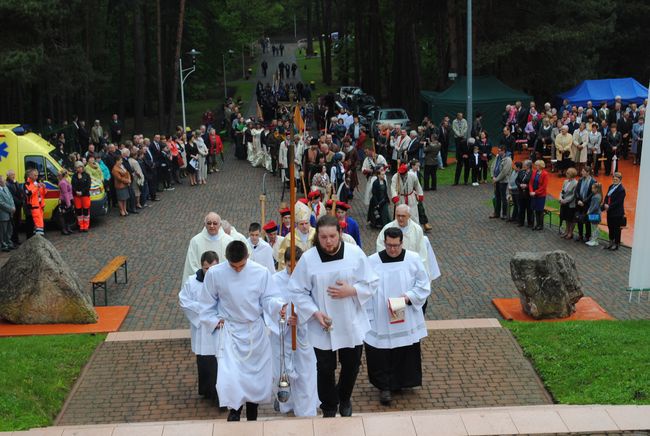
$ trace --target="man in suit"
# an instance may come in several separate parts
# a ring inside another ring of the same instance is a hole
[[[163,155],[164,144],[161,141],[161,137],[159,134],[155,134],[153,139],[150,148],[156,163],[157,177],[158,182],[165,180],[164,174],[165,170],[162,164],[165,158]],[[157,183],[154,187],[150,186],[150,191],[158,192],[162,192]]]
[[[440,150],[442,162],[442,167],[439,169],[444,169],[447,165],[447,160],[449,144],[449,117],[445,116],[440,124],[439,135],[438,139],[441,145],[441,150]]]
[[[504,146],[500,144],[498,154],[492,167],[492,173],[494,188],[494,195],[495,199],[494,206],[494,213],[489,218],[500,218],[503,220],[508,220],[508,210],[507,191],[508,183],[512,169],[512,159],[506,154],[506,150]]]
[[[143,148],[144,152],[144,163],[143,170],[149,189],[149,199],[153,201],[158,201],[157,196],[158,176],[157,178],[158,169],[156,160],[152,144],[150,144],[148,139],[145,137]]]
[[[420,140],[416,131],[412,129],[409,134],[410,138],[406,151],[407,159],[409,162],[413,160],[418,160],[420,150],[421,146]]]
[[[569,135],[570,133],[572,136],[574,131],[579,129],[580,125],[575,114],[571,113],[569,117],[569,123],[567,123]]]
[[[620,119],[621,119],[623,115],[622,104],[620,101],[616,101],[614,104],[613,108],[609,111],[608,120],[610,125],[613,123],[618,123]],[[616,98],[620,100],[620,96]]]
[[[510,129],[507,125],[502,131],[503,135],[500,141],[499,145],[505,147],[506,152],[512,156],[514,155],[515,140],[511,133]]]
[[[627,160],[630,144],[633,123],[630,117],[630,112],[624,112],[622,117],[617,124],[618,129],[622,137],[621,150],[621,154],[623,159]]]
[[[461,171],[464,167],[464,184],[467,185],[468,183],[469,175],[470,167],[469,169],[470,160],[470,156],[471,150],[475,141],[474,138],[469,138],[469,142],[465,140],[462,140],[456,143],[456,158],[457,162],[455,174],[454,179],[454,186],[458,185]]]
[[[603,120],[607,121],[609,118],[609,109],[607,106],[607,101],[602,101],[597,113],[598,115],[598,119],[602,121]]]
[[[90,136],[88,131],[84,120],[80,120],[78,125],[79,127],[77,131],[77,142],[79,146],[81,153],[87,152],[90,142]]]
[[[121,120],[119,120],[117,114],[113,114],[109,126],[111,141],[116,144],[120,143],[122,139],[122,134],[123,128]]]

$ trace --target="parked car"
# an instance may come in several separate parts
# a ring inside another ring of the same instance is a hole
[[[399,126],[406,129],[410,128],[410,119],[404,109],[400,108],[382,108],[372,111],[372,120],[371,127],[373,132],[379,124],[390,124],[394,126]]]
[[[363,92],[361,88],[357,86],[341,86],[338,94],[340,98],[344,100],[349,96],[356,92],[362,94],[363,94]]]

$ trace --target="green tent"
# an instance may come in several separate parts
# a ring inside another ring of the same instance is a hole
[[[483,126],[491,137],[492,142],[496,145],[501,134],[501,117],[506,105],[519,100],[526,104],[532,98],[523,92],[511,88],[492,76],[479,76],[473,78],[473,89],[474,117],[479,111],[483,116]],[[421,98],[423,105],[423,113],[429,116],[437,126],[444,116],[449,116],[452,121],[458,112],[466,112],[467,91],[466,77],[459,77],[447,90],[441,92],[421,91]],[[471,127],[473,120],[467,120]]]

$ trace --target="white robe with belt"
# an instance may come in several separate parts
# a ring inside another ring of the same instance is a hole
[[[365,342],[375,348],[390,349],[412,345],[427,336],[427,332],[422,307],[430,294],[428,275],[418,254],[405,249],[404,261],[383,263],[378,253],[371,255],[369,259],[373,269],[380,279],[377,293],[365,304],[372,329],[366,335]],[[407,295],[412,305],[406,305],[404,322],[391,324],[387,299],[401,297]]]
[[[206,326],[200,323],[200,318],[201,306],[199,299],[202,291],[203,283],[198,281],[195,274],[189,277],[179,293],[179,303],[186,317],[190,323],[191,339],[191,351],[197,355],[212,356],[216,355],[216,335],[211,329],[207,329]]]
[[[408,171],[406,177],[403,179],[399,173],[392,176],[390,188],[390,198],[398,197],[397,205],[404,204],[408,205],[410,210],[411,218],[414,222],[419,224],[418,199],[423,193],[418,177],[412,172]],[[398,177],[399,179],[399,189],[398,186]]]
[[[201,268],[200,258],[205,251],[215,251],[219,258],[219,262],[222,263],[226,261],[225,252],[226,247],[233,239],[221,229],[215,237],[210,236],[205,226],[202,231],[191,239],[188,248],[182,278],[181,285],[184,284],[189,276],[196,273],[197,270]]]
[[[378,277],[372,269],[365,254],[359,247],[343,242],[343,259],[323,262],[316,247],[311,248],[304,253],[291,276],[288,287],[297,308],[298,321],[309,323],[309,338],[315,348],[335,351],[341,348],[350,348],[362,344],[370,325],[363,305],[372,298],[378,284]],[[337,280],[342,280],[353,286],[357,292],[356,296],[339,299],[333,299],[327,292],[328,286],[336,286]],[[325,332],[319,322],[312,315],[319,310],[332,319],[332,328]]]
[[[280,412],[287,413],[292,410],[296,416],[316,416],[317,410],[320,403],[317,392],[316,365],[316,360],[312,345],[309,340],[307,323],[302,323],[297,328],[297,344],[295,352],[291,348],[291,328],[285,324],[284,352],[285,371],[289,378],[291,393],[289,399],[286,403],[280,403]],[[271,346],[273,353],[273,366],[274,370],[273,385],[277,391],[280,373],[280,339],[279,314],[265,314],[265,319],[271,333]],[[279,289],[284,301],[291,302],[291,297],[287,289],[290,277],[286,269],[273,274],[273,280],[277,289]],[[290,316],[290,304],[287,308],[287,316]]]
[[[272,401],[272,352],[263,317],[263,312],[278,313],[284,303],[267,269],[254,262],[247,262],[241,271],[237,272],[227,263],[217,265],[210,268],[205,277],[200,299],[201,311],[200,320],[207,330],[213,332],[220,320],[224,320],[223,327],[217,330],[217,351],[216,355],[218,363],[217,388],[220,406],[237,409],[246,402],[267,403]]]

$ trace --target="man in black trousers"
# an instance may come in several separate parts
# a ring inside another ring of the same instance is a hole
[[[469,138],[469,142],[462,137],[456,144],[456,161],[457,161],[455,174],[454,181],[454,186],[458,185],[461,171],[464,167],[464,184],[467,185],[469,177],[470,151],[473,147],[475,140],[474,138]]]

